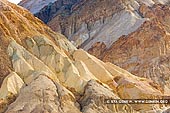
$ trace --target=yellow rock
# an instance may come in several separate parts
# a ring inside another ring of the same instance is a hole
[[[11,72],[4,80],[0,89],[0,99],[5,98],[11,93],[11,94],[16,95],[19,93],[21,88],[23,87],[24,83],[22,79],[14,72]]]
[[[112,80],[113,78],[113,76],[107,71],[103,65],[104,63],[93,56],[92,56],[86,52],[81,49],[80,49],[76,51],[75,51],[73,55],[73,58],[77,61],[83,61],[86,65],[91,73],[98,79],[105,83],[108,81]]]

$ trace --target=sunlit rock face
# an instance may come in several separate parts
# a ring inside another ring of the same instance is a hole
[[[78,49],[62,35],[54,32],[39,20],[26,10],[16,5],[10,3],[5,0],[0,0],[0,48],[1,52],[0,57],[1,76],[0,89],[0,112],[11,113],[16,113],[20,112],[27,113],[39,113],[43,112],[60,113],[87,113],[91,112],[102,113],[123,112],[128,113],[144,112],[157,110],[162,111],[167,107],[164,105],[154,105],[156,104],[140,105],[140,104],[136,106],[127,104],[107,104],[103,101],[110,98],[115,99],[151,99],[162,98],[162,96],[168,96],[161,87],[151,80],[135,76],[127,71],[111,63],[106,63],[91,55],[82,49]]]
[[[170,10],[168,5],[162,5],[158,4],[160,5],[155,5],[151,8],[145,5],[142,5],[139,10],[144,17],[149,18],[149,20],[144,23],[139,29],[132,33],[128,35],[124,36],[121,37],[117,42],[113,43],[111,47],[105,51],[101,58],[102,60],[111,62],[123,68],[136,75],[154,80],[157,83],[161,85],[164,90],[164,92],[168,94],[170,90],[169,91],[170,86],[169,71],[169,42],[170,34],[169,36],[170,25],[169,27],[170,21],[169,23],[170,16],[169,14]]]
[[[54,9],[53,7],[57,7],[57,1],[55,4],[53,3],[44,8],[37,13],[39,18],[43,20],[47,15],[53,16],[47,23],[54,31],[59,32],[65,35],[75,46],[83,49],[87,51],[92,55],[106,62],[110,62],[117,65],[126,70],[137,76],[142,77],[148,78],[152,80],[159,85],[160,85],[164,93],[168,94],[170,90],[169,69],[169,54],[170,20],[170,0],[105,0],[102,1],[98,0],[82,0],[80,1],[70,1],[70,8],[65,8],[65,10],[57,9],[59,10],[50,10],[48,14],[42,13],[47,11],[49,8]],[[55,15],[50,13],[50,12],[57,14]],[[60,4],[64,7],[66,5]]]

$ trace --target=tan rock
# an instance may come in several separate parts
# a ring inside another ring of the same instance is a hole
[[[61,85],[58,84],[56,88],[56,86],[51,80],[43,75],[40,75],[39,77],[23,88],[22,88],[20,93],[18,97],[15,102],[11,104],[6,112],[7,113],[15,113],[20,111],[23,112],[31,113],[31,112],[35,113],[40,112],[50,112],[54,113],[59,112],[64,113],[68,112],[75,113],[79,113],[79,109],[75,106],[74,97],[73,98],[71,94],[69,94],[70,92],[65,89],[63,89]],[[43,85],[42,83],[43,81]]]
[[[4,81],[0,90],[0,94],[4,98],[0,100],[0,111],[8,113],[37,113],[41,112],[60,113],[80,113],[82,112],[87,113],[92,112],[96,113],[119,112],[136,113],[139,111],[147,112],[148,110],[152,111],[156,108],[151,108],[149,105],[142,109],[143,105],[136,106],[130,105],[108,105],[104,103],[104,99],[111,98],[148,98],[162,95],[162,90],[155,83],[148,79],[135,76],[128,72],[110,63],[105,63],[81,49],[77,49],[62,35],[54,33],[39,20],[32,15],[27,11],[19,7],[4,0],[0,0],[0,35],[1,39],[0,44],[0,73],[2,76]],[[13,72],[13,74],[5,79],[9,72]],[[134,14],[131,11],[127,16]],[[165,33],[163,30],[157,33]],[[154,28],[156,31],[161,29]],[[155,109],[161,109],[159,106]],[[151,25],[147,23],[146,26]],[[152,52],[156,54],[158,52]],[[112,14],[108,11],[107,13]],[[127,12],[122,11],[126,14]],[[144,43],[148,44],[147,41]]]
[[[111,74],[105,69],[103,65],[104,63],[93,56],[92,56],[86,52],[81,49],[80,49],[76,51],[75,51],[73,55],[74,59],[77,61],[83,61],[86,65],[92,74],[98,79],[105,83],[108,81],[112,80],[113,78]]]
[[[167,109],[162,112],[163,113],[169,113],[170,112],[170,108]]]
[[[11,72],[4,80],[0,89],[0,99],[6,98],[8,95],[9,94],[15,95],[19,94],[20,90],[24,85],[24,83],[22,79],[14,72]]]
[[[81,106],[83,106],[82,111],[83,113],[87,113],[91,112],[96,113],[100,112],[105,113],[122,112],[126,112],[130,113],[134,112],[130,105],[122,105],[110,104],[110,105],[105,103],[105,99],[119,99],[119,97],[114,94],[111,90],[106,88],[106,87],[103,86],[99,83],[93,80],[92,80],[88,82],[86,87],[85,92],[81,99],[80,100]]]
[[[48,74],[50,78],[55,80],[58,81],[58,79],[56,75],[41,61],[29,52],[24,48],[18,44],[14,41],[12,41],[9,46],[8,48],[8,52],[11,58],[13,65],[15,71],[20,74],[21,78],[27,83],[27,77],[31,77],[28,75],[30,75],[35,72],[35,71],[40,72],[40,71],[48,73]],[[25,66],[22,66],[23,65]]]
[[[97,78],[91,73],[87,67],[84,62],[80,61],[75,61],[74,63],[79,72],[81,79],[83,79],[87,81],[91,80],[92,79],[97,80]]]

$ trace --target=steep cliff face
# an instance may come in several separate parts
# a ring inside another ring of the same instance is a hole
[[[20,112],[29,113],[52,112],[57,113],[79,113],[100,112],[104,113],[121,112],[131,113],[139,111],[142,112],[150,111],[154,112],[156,110],[163,111],[162,105],[147,104],[146,106],[140,105],[135,106],[127,104],[115,105],[109,105],[104,103],[104,99],[134,99],[145,98],[143,99],[152,98],[160,98],[165,95],[160,86],[157,86],[153,81],[143,78],[137,77],[122,69],[110,63],[105,63],[81,49],[76,49],[63,35],[52,32],[49,28],[27,11],[20,7],[3,0],[0,0],[0,41],[1,46],[0,67],[3,67],[0,71],[1,75],[1,79],[0,98],[0,112],[12,113],[16,113]]]

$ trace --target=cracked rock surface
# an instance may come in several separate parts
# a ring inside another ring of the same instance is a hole
[[[90,0],[72,1],[65,3],[70,4],[70,8],[61,9],[57,9],[57,3],[63,0],[59,0],[56,2],[48,5],[48,7],[45,7],[36,14],[37,17],[44,21],[47,15],[53,16],[45,23],[55,31],[64,34],[76,47],[81,48],[87,51],[91,54],[105,62],[110,62],[118,66],[139,77],[143,77],[154,81],[156,83],[153,86],[158,88],[165,94],[169,95],[170,89],[170,81],[169,77],[170,69],[169,67],[170,57],[169,47],[170,43],[170,0],[101,0]],[[27,4],[30,2],[28,0],[23,4]],[[65,4],[60,4],[64,7],[65,7]]]
[[[149,105],[146,107],[142,106],[144,105],[134,106],[126,104],[118,105],[107,105],[103,100],[108,98],[123,99],[133,99],[140,98],[144,99],[161,97],[165,95],[161,88],[151,80],[135,76],[127,71],[111,63],[105,63],[81,49],[78,49],[69,42],[63,35],[54,32],[39,20],[26,10],[5,0],[1,0],[0,3],[0,65],[1,82],[0,93],[0,112],[11,113],[39,113],[43,112],[48,113],[87,113],[91,112],[98,113],[102,112],[107,113],[117,112],[130,113],[145,112],[155,110],[164,110],[161,105]]]

